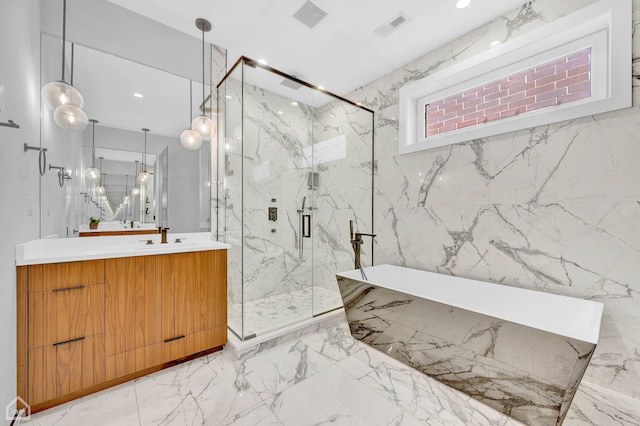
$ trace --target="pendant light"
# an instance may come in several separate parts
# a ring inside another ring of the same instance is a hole
[[[205,44],[204,33],[210,31],[212,27],[210,22],[202,18],[198,18],[196,21],[196,27],[201,30],[202,34],[202,108],[202,114],[195,118],[192,122],[191,128],[199,133],[204,140],[210,139],[211,135],[212,122],[210,118],[205,115],[205,82],[206,84],[205,75]]]
[[[83,130],[88,124],[88,120],[86,115],[82,109],[84,105],[84,101],[82,96],[79,91],[65,81],[65,62],[66,40],[66,0],[63,0],[63,17],[62,40],[62,67],[61,80],[49,83],[44,86],[41,91],[41,96],[42,100],[48,107],[54,111],[54,120],[59,126],[68,130],[77,131]]]
[[[134,183],[134,187],[131,191],[131,195],[134,197],[138,196],[140,193],[140,189],[135,185],[135,181]],[[135,160],[135,173],[137,176],[138,172],[138,165],[139,161],[137,160]]]
[[[200,133],[196,131],[191,129],[187,129],[181,133],[180,137],[181,145],[186,149],[191,150],[195,150],[199,149],[202,143],[202,137]],[[193,117],[192,116],[192,102],[193,104],[192,95],[192,80],[189,81],[190,87],[190,97],[189,118]]]
[[[146,162],[147,140],[147,134],[150,130],[147,128],[141,128],[144,133],[144,151],[142,165],[142,171],[138,174],[137,179],[138,183],[142,185],[146,184],[149,180],[150,176],[148,172],[147,174],[146,167]]]
[[[91,167],[87,168],[85,171],[85,176],[89,182],[95,182],[99,180],[101,176],[100,170],[95,167],[95,125],[99,120],[91,119],[88,121],[92,123],[92,163]]]
[[[98,195],[102,195],[105,194],[106,190],[104,186],[102,184],[103,179],[103,175],[105,175],[106,180],[106,176],[103,172],[102,174],[103,168],[103,161],[104,157],[99,157],[100,161],[100,170],[101,174],[100,175],[100,181],[98,185],[95,189],[95,193]]]

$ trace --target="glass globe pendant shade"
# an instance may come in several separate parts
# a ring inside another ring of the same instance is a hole
[[[94,167],[90,167],[85,170],[85,177],[91,182],[95,182],[99,180],[100,180],[101,174],[99,169]]]
[[[54,109],[54,121],[62,128],[73,131],[80,131],[85,129],[89,122],[87,116],[82,109],[72,105],[60,105]]]
[[[180,138],[181,144],[185,149],[192,150],[196,150],[200,148],[202,143],[202,137],[198,131],[192,130],[186,130],[181,133]]]
[[[97,195],[101,195],[105,194],[106,190],[104,186],[100,185],[98,185],[97,187],[96,185],[95,191]]]
[[[193,120],[191,126],[192,130],[198,132],[202,138],[206,140],[210,138],[211,132],[212,122],[210,118],[205,115],[200,115]]]
[[[144,171],[143,171],[139,173],[137,177],[137,182],[140,184],[145,184],[149,181],[150,175],[148,172]]]
[[[134,187],[131,191],[131,195],[134,197],[138,196],[140,193],[140,189],[136,187]]]
[[[56,108],[61,105],[71,105],[82,109],[84,105],[84,101],[82,96],[77,89],[63,81],[56,81],[46,84],[41,91],[41,97],[43,101],[50,109],[55,111]]]

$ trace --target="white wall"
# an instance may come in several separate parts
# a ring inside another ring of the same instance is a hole
[[[201,39],[186,34],[144,17],[105,0],[67,0],[67,40],[88,47],[181,76],[194,81],[202,81],[201,68],[194,64],[195,58],[201,58]],[[44,0],[42,4],[42,32],[61,38],[62,8],[62,0]],[[210,61],[211,55],[209,49],[205,49],[205,58]],[[204,77],[210,83],[209,76]]]
[[[20,129],[0,127],[0,167],[3,172],[3,182],[0,186],[0,198],[3,202],[0,223],[0,277],[0,299],[3,304],[0,314],[0,340],[2,347],[0,354],[0,408],[4,417],[4,408],[16,395],[16,316],[15,245],[38,238],[39,230],[38,212],[39,192],[38,156],[36,151],[24,153],[22,144],[39,145],[39,109],[40,105],[39,68],[39,28],[40,8],[38,0],[3,0],[0,18],[0,121],[5,122],[11,119],[20,125]],[[26,215],[25,197],[32,199],[33,216]]]

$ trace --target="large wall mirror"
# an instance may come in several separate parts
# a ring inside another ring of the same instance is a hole
[[[81,132],[70,132],[57,127],[51,111],[44,107],[41,112],[42,146],[47,149],[48,164],[64,167],[69,178],[61,187],[54,173],[49,171],[41,178],[41,236],[75,237],[82,226],[87,226],[90,217],[101,217],[104,222],[137,222],[169,227],[172,232],[197,232],[210,230],[210,141],[204,141],[200,149],[193,151],[186,150],[180,145],[179,134],[190,127],[191,118],[202,108],[202,84],[174,74],[84,46],[80,43],[67,43],[67,58],[64,65],[68,76],[73,75],[73,84],[83,95],[85,102],[84,110],[89,118],[98,120],[94,130],[91,124]],[[41,46],[42,84],[60,79],[62,41],[55,37],[42,33]],[[84,171],[95,161],[96,168],[102,168],[102,182],[93,183],[85,178]],[[150,183],[142,187],[135,178],[143,167],[151,174]],[[106,189],[105,195],[95,191],[98,185]],[[146,163],[145,158],[145,134],[143,128],[151,129],[146,135]],[[209,99],[210,86],[205,84],[205,92]],[[210,108],[209,100],[203,108]],[[95,160],[92,147],[95,143]]]

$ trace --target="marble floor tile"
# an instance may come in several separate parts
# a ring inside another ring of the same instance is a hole
[[[220,352],[194,360],[140,379],[134,382],[138,402],[141,425],[173,425],[216,424],[224,419],[239,413],[262,402],[259,396],[242,376],[236,372],[237,363],[229,353]]]
[[[30,426],[74,426],[97,425],[111,426],[132,425],[140,425],[133,381],[106,390],[32,415],[31,420],[23,423]]]
[[[332,360],[310,348],[300,340],[286,343],[273,349],[260,353],[255,356],[244,361],[240,368],[247,380],[258,393],[263,400],[275,395],[333,365]]]
[[[634,399],[595,385],[583,381],[580,385],[572,404],[565,419],[564,425],[573,426],[601,425],[614,426],[640,425],[640,403]]]
[[[233,425],[252,426],[281,426],[283,424],[264,403],[262,403],[242,412],[226,418],[216,424],[223,426]]]
[[[363,349],[366,346],[357,340],[352,338],[346,321],[331,327],[305,336],[300,340],[312,349],[329,358],[337,362],[342,360],[350,356]]]
[[[397,422],[402,413],[400,409],[354,378],[336,366],[332,366],[322,373],[306,380],[295,387],[284,391],[266,402],[274,413],[287,425],[317,425],[322,424],[363,426],[401,424]]]
[[[278,345],[272,349],[238,360],[227,350],[202,357],[36,414],[25,425],[41,426],[164,425],[231,425],[254,426],[280,425],[287,426],[316,425],[382,425],[405,426],[430,425],[516,426],[522,424],[464,394],[418,372],[381,352],[360,343],[350,337],[347,326],[344,322]],[[565,426],[605,425],[640,425],[640,407],[635,400],[583,381],[564,422]]]
[[[427,424],[444,425],[472,424],[477,425],[520,425],[521,423],[487,406],[465,394],[447,386],[435,380],[372,348],[366,348],[337,364],[341,368],[358,380],[398,406],[404,412]]]

